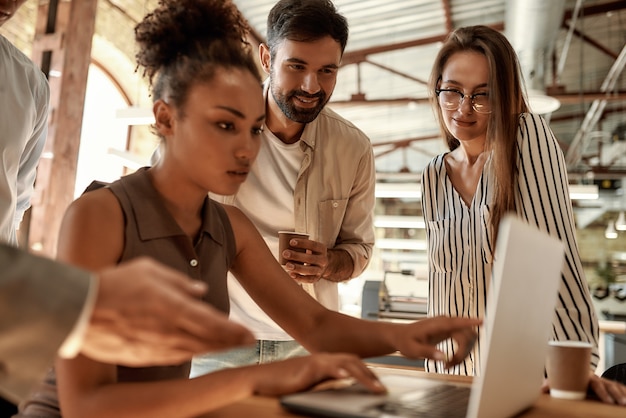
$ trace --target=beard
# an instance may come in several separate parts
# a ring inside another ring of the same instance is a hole
[[[300,90],[294,90],[290,91],[285,94],[281,93],[272,83],[270,89],[274,100],[286,117],[295,122],[300,123],[310,123],[315,119],[325,106],[328,100],[324,91],[322,90],[315,94],[310,94]],[[297,106],[298,99],[296,97],[297,96],[304,98],[317,99],[318,101],[317,105],[312,108],[302,108]]]

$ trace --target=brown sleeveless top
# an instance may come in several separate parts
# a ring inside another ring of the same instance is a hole
[[[209,288],[204,300],[223,312],[228,313],[229,305],[226,276],[236,254],[235,238],[227,214],[221,205],[207,197],[204,202],[202,210],[202,223],[200,232],[194,242],[184,233],[164,205],[161,197],[154,188],[147,173],[148,168],[142,168],[136,172],[124,177],[108,186],[119,201],[125,217],[124,249],[120,262],[140,256],[149,256],[168,266],[184,273],[193,278],[207,283]],[[54,372],[51,371],[43,383],[22,406],[19,417],[60,417],[59,413]],[[190,361],[182,364],[162,367],[133,368],[118,366],[118,382],[163,380],[189,377]]]

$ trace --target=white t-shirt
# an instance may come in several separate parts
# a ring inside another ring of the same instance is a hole
[[[44,147],[47,130],[47,121],[49,102],[49,88],[46,78],[36,65],[5,38],[0,35],[0,116],[0,166],[3,170],[0,174],[0,240],[15,245],[17,240],[15,231],[19,224],[25,211],[30,205],[31,196],[33,192],[37,165]]]
[[[281,141],[265,127],[264,134],[267,140],[261,141],[260,151],[247,179],[240,188],[233,203],[244,212],[256,226],[274,256],[278,259],[278,237],[276,232],[282,230],[294,230],[295,221],[293,196],[296,182],[304,154],[299,143],[286,144]],[[230,302],[230,319],[243,324],[253,330],[257,339],[278,341],[293,340],[291,336],[284,331],[257,305],[233,276],[229,272],[228,283]],[[273,171],[262,168],[268,166],[274,167]]]

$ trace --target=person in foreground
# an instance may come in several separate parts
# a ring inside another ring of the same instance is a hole
[[[600,378],[593,373],[598,361],[598,322],[583,272],[577,246],[573,214],[568,188],[566,167],[561,149],[544,119],[529,112],[516,55],[508,40],[500,32],[484,26],[459,28],[449,35],[438,54],[429,81],[435,113],[450,151],[434,158],[423,171],[421,184],[423,212],[427,227],[429,270],[429,316],[450,315],[468,317],[484,317],[498,226],[504,214],[512,210],[521,218],[563,241],[565,250],[561,284],[553,322],[553,340],[578,340],[591,342],[594,348],[590,368],[590,386],[603,401],[626,404],[626,388],[614,382]],[[447,371],[436,361],[428,360],[426,366],[427,371],[474,375],[481,369],[478,343],[464,361]],[[454,345],[444,342],[438,347],[449,356],[455,355]]]
[[[138,258],[114,267],[107,268],[95,274],[34,255],[8,245],[0,244],[0,351],[0,359],[7,366],[0,375],[0,395],[17,403],[26,396],[35,384],[41,380],[57,354],[69,358],[76,356],[78,351],[98,361],[124,364],[130,366],[149,366],[184,361],[196,354],[252,343],[254,339],[251,333],[199,299],[206,291],[206,283],[191,280],[179,272],[147,258]]]
[[[161,0],[159,6],[136,26],[136,38],[140,46],[137,58],[152,83],[156,132],[164,142],[163,152],[155,167],[141,169],[103,188],[88,192],[71,204],[61,226],[58,254],[63,261],[96,271],[145,254],[208,284],[209,290],[203,299],[225,313],[228,309],[226,272],[230,269],[248,292],[267,313],[314,354],[273,363],[226,369],[189,380],[190,360],[167,367],[133,368],[101,363],[83,354],[72,360],[60,359],[55,363],[56,383],[52,375],[21,409],[21,416],[110,417],[193,417],[253,394],[276,395],[303,390],[325,379],[351,376],[376,393],[386,390],[359,358],[399,351],[410,358],[425,357],[445,360],[435,345],[448,337],[454,339],[461,350],[445,361],[450,366],[460,362],[475,340],[479,319],[438,317],[411,324],[380,323],[349,317],[323,307],[295,283],[275,259],[252,223],[236,207],[224,206],[209,199],[207,193],[234,194],[245,179],[259,148],[260,134],[265,116],[260,76],[245,40],[247,25],[232,2],[221,0]]]
[[[324,306],[335,311],[339,310],[338,283],[347,281],[362,274],[370,261],[374,244],[375,166],[371,143],[362,131],[326,106],[334,90],[341,61],[348,37],[348,23],[338,12],[331,0],[280,0],[272,8],[267,17],[267,43],[259,46],[260,63],[268,77],[264,83],[265,122],[261,136],[259,153],[248,174],[248,178],[234,196],[210,196],[217,201],[238,207],[255,225],[274,255],[278,258],[278,230],[307,232],[310,239],[298,239],[296,246],[307,252],[287,251],[282,254],[288,261],[285,267],[291,277]],[[222,353],[213,353],[193,359],[191,376],[195,376],[222,368],[274,361],[308,353],[296,341],[261,309],[233,276],[229,274],[230,319],[249,328],[257,339],[256,347],[244,347]]]

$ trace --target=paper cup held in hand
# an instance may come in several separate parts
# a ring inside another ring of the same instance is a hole
[[[292,231],[278,231],[279,241],[279,250],[278,254],[279,258],[279,262],[281,265],[285,265],[287,261],[283,258],[282,254],[284,250],[289,249],[293,251],[301,252],[305,252],[305,250],[291,247],[289,243],[291,239],[296,238],[305,239],[309,239],[309,234],[305,233],[301,233]]]

